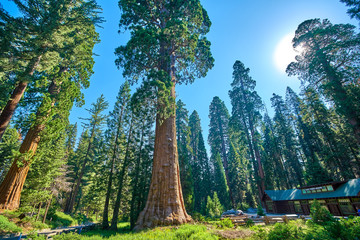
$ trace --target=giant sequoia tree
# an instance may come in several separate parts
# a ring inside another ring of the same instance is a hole
[[[192,219],[186,212],[184,205],[180,183],[175,121],[175,85],[182,83],[192,83],[196,77],[204,77],[209,69],[213,66],[213,59],[210,52],[210,43],[204,36],[209,30],[211,23],[205,10],[198,0],[190,1],[183,0],[177,1],[167,0],[163,1],[143,0],[120,0],[119,5],[122,15],[120,22],[120,27],[131,30],[131,38],[125,46],[118,47],[115,52],[118,57],[116,64],[124,69],[123,75],[134,84],[140,77],[144,82],[143,87],[144,93],[153,93],[156,97],[157,111],[152,179],[147,202],[144,210],[140,214],[135,229],[159,225],[180,224],[188,222]]]
[[[71,1],[73,0],[37,0],[29,1],[20,0],[14,1],[23,16],[15,18],[6,13],[1,7],[0,10],[0,20],[5,27],[6,33],[5,40],[1,42],[0,67],[0,76],[7,76],[11,74],[12,78],[8,77],[5,83],[13,83],[11,95],[2,110],[0,116],[0,140],[8,125],[18,104],[27,88],[28,84],[36,81],[39,86],[40,82],[36,75],[36,71],[45,71],[50,70],[59,64],[63,55],[68,53],[81,44],[81,36],[88,35],[89,29],[94,23],[99,22],[97,15],[98,6],[94,0],[85,1],[81,0]],[[11,79],[15,77],[16,81]],[[92,39],[88,39],[90,43]]]
[[[59,124],[58,133],[65,131],[66,122],[70,111],[75,100],[82,101],[81,88],[89,86],[89,78],[92,73],[92,69],[94,62],[92,56],[92,50],[95,44],[98,40],[94,24],[89,16],[84,18],[80,25],[69,26],[69,29],[80,32],[72,41],[77,41],[77,45],[72,43],[63,48],[60,56],[57,57],[58,65],[42,73],[42,82],[49,83],[48,90],[42,97],[42,102],[37,110],[35,119],[27,132],[25,138],[20,147],[19,151],[22,156],[17,156],[14,161],[4,181],[0,186],[0,208],[12,209],[17,208],[19,204],[21,191],[31,164],[33,155],[35,154],[40,141],[40,137],[49,122],[55,119],[62,119],[62,128]],[[10,98],[9,102],[14,100]]]
[[[303,22],[298,26],[293,39],[293,44],[294,48],[301,46],[303,49],[300,55],[296,56],[296,61],[291,63],[286,70],[289,75],[298,75],[303,82],[311,84],[324,94],[326,97],[334,102],[337,113],[345,117],[348,123],[352,128],[358,143],[360,144],[360,97],[360,90],[358,81],[360,70],[360,35],[355,33],[355,26],[348,24],[331,24],[329,20],[312,19]]]

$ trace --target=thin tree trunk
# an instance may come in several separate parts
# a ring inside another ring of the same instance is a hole
[[[104,207],[103,218],[102,225],[102,229],[104,229],[104,230],[109,228],[109,224],[108,217],[109,206],[111,191],[113,178],[113,174],[115,161],[115,156],[113,156],[111,164],[111,168],[110,170],[108,183],[106,197]]]
[[[102,228],[104,229],[108,229],[109,227],[108,215],[110,198],[112,185],[113,178],[113,174],[117,151],[118,145],[118,139],[120,134],[120,130],[122,125],[122,119],[123,115],[124,105],[122,105],[122,107],[119,120],[116,134],[113,151],[112,157],[111,168],[110,170],[108,183],[106,197],[104,207],[103,217]]]
[[[119,174],[119,186],[116,200],[114,208],[112,221],[111,224],[111,229],[113,230],[117,230],[118,217],[122,195],[124,180],[126,174],[126,170],[128,166],[129,162],[130,143],[131,143],[132,136],[133,130],[132,132],[134,118],[132,116],[128,137],[126,149],[124,160],[121,170]]]
[[[53,195],[51,195],[50,198],[47,203],[45,211],[43,218],[42,224],[43,223],[45,223],[49,208],[51,204]]]
[[[9,100],[4,108],[1,112],[0,117],[0,142],[1,140],[3,135],[7,127],[8,126],[17,106],[23,95],[27,87],[28,83],[27,81],[20,81],[12,93]],[[33,75],[37,67],[40,62],[42,56],[40,54],[39,56],[33,59],[32,60],[29,64],[24,75],[25,78]]]
[[[71,213],[73,210],[75,203],[75,201],[79,191],[82,178],[85,173],[86,166],[88,161],[88,156],[89,156],[92,145],[92,141],[95,133],[95,123],[92,128],[87,149],[80,171],[80,173],[76,180],[72,191],[67,202],[66,207],[64,212],[67,213]]]
[[[142,153],[141,153],[144,140],[144,126],[145,122],[144,121],[142,128],[140,141],[139,152],[137,160],[135,164],[135,177],[133,185],[133,189],[131,201],[130,206],[130,228],[133,229],[135,225],[136,221],[135,216],[135,198],[138,197],[137,195],[139,192],[138,186],[140,169],[141,157]]]
[[[51,104],[51,106],[44,117],[40,111],[37,112],[36,117],[36,124],[30,128],[27,134],[20,147],[19,152],[22,154],[27,154],[24,156],[15,158],[11,167],[0,186],[0,209],[4,209],[13,210],[19,207],[20,199],[21,192],[29,170],[32,158],[37,150],[38,145],[40,141],[40,133],[45,129],[45,125],[44,120],[47,120],[56,101],[54,97]],[[59,93],[61,82],[57,85],[53,80],[48,89],[48,91],[51,95],[55,95]],[[62,70],[63,71],[67,70],[64,67]],[[18,162],[21,161],[21,164]]]
[[[233,193],[232,189],[230,185],[229,175],[228,164],[227,155],[226,151],[225,142],[223,130],[223,126],[221,121],[219,117],[219,127],[221,139],[221,150],[223,158],[224,170],[225,171],[226,183],[229,189],[229,195],[232,206],[232,208],[236,208],[236,205],[233,197]]]
[[[38,221],[39,220],[40,210],[41,212],[42,203],[39,203],[39,206],[37,215],[35,221]]]

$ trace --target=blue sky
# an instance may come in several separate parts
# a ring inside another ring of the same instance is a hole
[[[300,81],[295,77],[288,77],[285,72],[280,71],[274,60],[274,53],[279,43],[286,35],[294,33],[298,25],[305,20],[315,18],[327,18],[333,23],[351,23],[358,26],[358,22],[351,19],[346,13],[347,7],[338,0],[227,0],[220,1],[213,0],[201,0],[202,4],[207,11],[212,22],[211,32],[207,35],[212,44],[212,53],[215,59],[215,65],[205,78],[197,79],[193,84],[177,86],[177,98],[183,100],[190,114],[194,109],[199,113],[202,123],[204,138],[207,139],[209,121],[208,116],[210,103],[214,96],[219,96],[225,103],[231,113],[231,106],[228,94],[232,80],[232,66],[236,60],[242,61],[250,70],[250,74],[257,82],[256,89],[266,105],[271,115],[272,114],[270,99],[273,93],[284,96],[287,85],[298,91]],[[96,46],[94,51],[97,55],[95,59],[94,74],[91,78],[91,86],[84,91],[86,104],[81,108],[73,108],[70,118],[71,123],[80,122],[79,117],[88,117],[85,108],[90,108],[92,103],[103,93],[110,106],[111,111],[120,86],[124,81],[122,70],[118,70],[114,63],[114,50],[117,46],[126,44],[129,34],[118,34],[118,24],[120,17],[120,13],[116,0],[98,0],[98,4],[102,6],[105,22],[102,29],[97,29],[100,34],[101,43]],[[5,9],[12,11],[12,3],[7,0],[0,0]]]

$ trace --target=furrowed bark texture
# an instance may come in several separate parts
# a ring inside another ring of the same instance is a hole
[[[49,116],[54,105],[57,99],[53,98],[51,105],[47,112],[45,116],[41,116],[41,114],[38,110],[37,115],[37,120],[44,123],[40,123],[36,124],[30,128],[25,138],[20,147],[19,152],[23,154],[24,153],[30,153],[27,159],[16,158],[0,186],[0,209],[14,210],[18,208],[20,203],[20,198],[23,187],[31,164],[31,160],[34,155],[35,154],[40,141],[40,133],[45,129],[45,125],[44,121],[39,120],[46,120]],[[57,86],[54,81],[50,85],[48,89],[50,94],[58,94],[60,90],[61,83]],[[20,165],[19,161],[23,161]]]
[[[11,95],[9,100],[4,108],[1,112],[0,117],[0,142],[7,127],[8,126],[17,106],[21,99],[27,87],[28,83],[29,82],[21,80],[18,84],[13,91]],[[34,73],[36,69],[40,62],[42,55],[39,55],[39,56],[33,59],[30,63],[26,70],[25,74],[25,78],[33,76]]]
[[[153,163],[152,178],[147,201],[145,208],[140,214],[134,229],[139,230],[145,228],[149,228],[160,225],[177,225],[186,223],[192,221],[191,217],[187,213],[184,204],[180,182],[180,181],[176,134],[176,121],[175,110],[173,115],[162,122],[162,125],[159,115],[157,115],[155,135],[154,159]],[[175,98],[175,86],[174,84],[171,90],[171,95]]]

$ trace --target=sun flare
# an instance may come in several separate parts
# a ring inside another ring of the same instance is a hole
[[[295,60],[295,57],[298,53],[293,49],[292,44],[292,39],[294,35],[291,33],[283,37],[277,45],[275,49],[274,56],[274,62],[278,70],[284,73],[287,67],[291,62]]]

